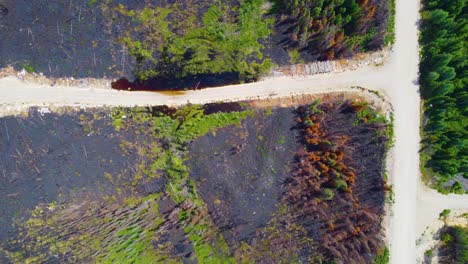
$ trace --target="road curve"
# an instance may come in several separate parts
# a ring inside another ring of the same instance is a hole
[[[423,186],[419,180],[419,148],[420,100],[417,83],[419,58],[418,45],[418,24],[420,3],[416,0],[397,0],[396,29],[396,40],[391,57],[384,66],[376,67],[367,66],[355,71],[317,75],[304,77],[286,77],[270,78],[261,82],[221,87],[195,91],[188,91],[178,95],[144,92],[129,92],[89,87],[51,87],[23,82],[13,77],[0,79],[0,110],[6,113],[32,106],[52,105],[59,106],[117,106],[140,106],[165,104],[170,105],[179,105],[187,103],[202,103],[251,99],[341,91],[348,91],[350,86],[359,86],[380,91],[391,100],[394,108],[395,126],[395,137],[393,179],[395,199],[391,224],[391,262],[397,264],[416,263],[416,239],[425,227],[437,218],[438,213],[444,208],[459,209],[468,209],[468,198],[457,196],[443,196]]]

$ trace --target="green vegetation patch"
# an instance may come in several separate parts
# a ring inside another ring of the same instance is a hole
[[[370,105],[366,102],[353,102],[352,105],[353,108],[356,112],[357,118],[355,122],[354,123],[355,125],[362,124],[367,124],[380,123],[385,124],[389,123],[384,115],[380,113],[373,108],[369,106]]]
[[[390,263],[390,253],[388,248],[386,246],[383,251],[377,256],[375,260],[375,264],[386,264]]]
[[[121,15],[131,17],[134,25],[121,39],[137,63],[136,77],[141,80],[152,78],[164,78],[173,79],[201,75],[211,74],[234,73],[238,75],[239,81],[255,80],[261,74],[269,71],[272,64],[270,59],[264,59],[261,51],[263,47],[259,40],[268,38],[273,20],[264,18],[266,11],[263,7],[264,0],[242,0],[239,7],[222,2],[214,1],[201,17],[201,21],[196,19],[199,11],[195,6],[185,8],[173,3],[162,7],[148,7],[138,10],[128,10],[121,6],[117,9]]]

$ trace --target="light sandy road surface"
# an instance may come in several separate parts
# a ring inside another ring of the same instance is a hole
[[[260,82],[214,88],[170,94],[154,92],[131,92],[89,87],[53,87],[23,82],[14,77],[0,78],[0,106],[23,108],[28,106],[47,105],[65,106],[74,105],[90,106],[115,105],[133,106],[138,105],[156,105],[165,104],[174,106],[189,103],[204,103],[222,101],[230,101],[284,96],[335,91],[344,91],[348,87],[359,85],[371,89],[378,89],[383,79],[389,74],[381,68],[367,67],[356,71],[352,71],[339,74],[326,74],[303,77],[284,77],[270,78]]]
[[[162,104],[179,105],[187,103],[202,103],[251,99],[343,91],[350,91],[350,86],[359,86],[379,91],[391,100],[394,108],[395,126],[395,143],[392,175],[393,179],[395,198],[390,226],[391,251],[391,262],[397,264],[416,263],[416,240],[426,226],[436,219],[439,212],[446,208],[467,210],[468,206],[468,196],[442,196],[423,186],[419,179],[419,133],[420,115],[419,111],[420,101],[417,82],[418,74],[418,62],[417,23],[419,16],[419,0],[397,0],[396,31],[396,40],[390,60],[382,67],[364,67],[359,70],[341,73],[333,73],[303,77],[286,77],[272,78],[256,83],[221,87],[195,91],[188,91],[181,95],[168,95],[159,93],[114,91],[114,90],[89,87],[49,87],[25,83],[11,76],[0,80],[0,113],[11,113],[32,106],[113,106],[158,105]]]

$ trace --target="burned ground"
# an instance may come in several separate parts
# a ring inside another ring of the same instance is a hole
[[[322,105],[315,101],[312,105],[298,108],[298,128],[301,132],[305,148],[298,151],[296,155],[297,162],[286,185],[287,193],[283,199],[293,208],[291,214],[298,219],[310,234],[319,234],[315,239],[320,241],[319,250],[325,260],[341,262],[366,263],[371,261],[380,252],[384,252],[384,245],[382,239],[382,215],[384,202],[385,182],[382,176],[382,171],[385,149],[386,135],[381,128],[385,126],[385,120],[365,104],[358,102],[330,102]],[[371,159],[369,164],[365,163],[368,153],[361,149],[371,147],[372,154],[375,159]],[[376,199],[370,204],[360,200],[362,193],[367,197]],[[371,166],[377,166],[377,175]],[[353,155],[357,151],[361,155]],[[359,127],[357,131],[352,127]],[[374,143],[368,144],[369,140]]]
[[[316,111],[323,111],[320,122],[323,130],[323,140],[335,144],[336,139],[347,138],[343,144],[343,166],[349,167],[349,175],[355,175],[348,182],[349,188],[341,194],[337,189],[335,196],[326,201],[322,194],[323,189],[336,188],[332,180],[327,183],[327,175],[317,176],[326,180],[316,194],[307,194],[313,187],[309,186],[298,200],[292,199],[291,194],[300,190],[298,185],[290,183],[295,181],[295,169],[300,158],[297,153],[301,153],[307,144],[302,139],[301,127],[296,121],[301,118],[300,109],[290,108],[280,108],[258,112],[252,117],[247,119],[238,127],[230,127],[219,130],[214,134],[209,134],[192,143],[189,148],[190,156],[189,164],[190,174],[196,181],[199,192],[207,205],[211,215],[231,247],[243,259],[240,246],[243,242],[259,250],[258,244],[273,246],[262,240],[265,236],[278,239],[276,245],[286,252],[293,252],[298,245],[290,244],[286,246],[276,234],[289,227],[305,228],[307,237],[321,244],[298,252],[296,258],[306,261],[318,255],[324,260],[349,261],[370,261],[384,249],[383,237],[381,222],[384,214],[385,192],[385,183],[383,174],[386,146],[385,123],[360,119],[354,110],[349,107],[349,102],[330,102],[331,106],[322,103]],[[277,261],[277,256],[268,255],[272,261]],[[337,248],[339,243],[343,243],[344,247]],[[307,204],[306,200],[310,200],[313,205]]]
[[[382,194],[384,183],[384,177],[382,177],[384,168],[386,147],[388,139],[383,132],[385,128],[385,124],[379,122],[371,123],[364,123],[355,115],[354,111],[346,108],[346,104],[327,110],[326,116],[323,122],[323,127],[327,135],[346,135],[349,139],[348,149],[347,153],[351,155],[347,161],[349,166],[356,169],[356,186],[359,186],[354,193],[357,197],[361,204],[377,209],[377,215],[383,215],[384,196]]]
[[[255,108],[247,103],[210,104],[203,106],[188,106],[178,109],[165,107],[143,108],[89,109],[55,114],[39,109],[30,110],[27,117],[6,117],[0,119],[0,158],[1,193],[4,198],[0,204],[2,218],[0,252],[0,260],[6,257],[12,262],[40,261],[51,263],[62,263],[67,260],[83,263],[93,261],[126,263],[131,261],[202,263],[213,261],[220,263],[245,262],[251,263],[308,261],[371,262],[384,248],[382,222],[384,212],[385,182],[382,176],[386,146],[385,121],[366,105],[331,100],[324,103],[298,107]],[[314,124],[318,130],[307,130]],[[315,123],[307,121],[311,116]]]
[[[8,249],[16,247],[21,240],[14,242],[20,232],[24,231],[23,223],[31,218],[31,212],[40,211],[36,217],[52,218],[42,208],[68,208],[68,213],[72,216],[58,221],[55,232],[65,232],[69,227],[71,234],[85,225],[89,219],[104,219],[115,213],[115,206],[123,207],[122,201],[129,198],[159,192],[165,188],[163,179],[142,179],[136,184],[131,184],[137,171],[134,165],[142,160],[136,153],[123,149],[121,143],[137,140],[134,132],[114,131],[110,109],[68,111],[64,114],[40,112],[45,109],[32,108],[23,116],[0,118],[1,127],[0,132],[0,192],[3,198],[0,202],[0,243]],[[85,229],[96,232],[100,226],[90,226]],[[41,254],[41,252],[32,250],[29,254]],[[87,212],[93,216],[85,216]],[[113,205],[109,206],[110,201]]]
[[[23,68],[28,71],[41,72],[50,77],[115,77],[115,70],[111,69],[114,65],[120,65],[122,58],[115,53],[116,47],[115,39],[116,33],[108,32],[105,26],[106,22],[101,11],[93,1],[82,0],[76,1],[54,1],[42,0],[38,1],[16,0],[1,1],[8,13],[0,17],[0,34],[2,38],[0,45],[0,67],[4,67],[10,64],[19,69]]]
[[[5,198],[0,201],[0,210],[2,217],[0,221],[0,238],[4,239],[10,235],[12,218],[19,216],[25,217],[27,212],[40,203],[49,203],[81,193],[111,193],[114,188],[103,183],[107,180],[103,177],[104,173],[116,175],[126,168],[130,168],[136,157],[135,155],[125,155],[119,149],[119,140],[113,136],[113,126],[106,125],[104,113],[96,113],[94,116],[88,112],[78,112],[72,115],[40,114],[37,109],[30,109],[28,118],[14,117],[1,118],[2,127],[0,134],[0,190]],[[100,132],[94,133],[86,132],[82,124],[82,120],[101,117],[102,121],[96,120],[95,125],[100,127]]]
[[[328,15],[333,17],[335,13],[335,3],[324,3],[324,17],[305,18],[291,14],[286,15],[283,7],[273,5],[260,21],[276,21],[270,24],[267,37],[258,38],[260,56],[238,62],[230,61],[239,51],[223,54],[227,61],[216,67],[236,63],[236,67],[226,68],[222,71],[210,72],[188,71],[181,75],[182,66],[190,57],[194,50],[185,53],[183,61],[175,62],[178,56],[160,57],[165,43],[158,36],[162,31],[173,32],[177,37],[203,24],[202,19],[210,7],[222,4],[227,7],[225,17],[233,16],[230,20],[239,20],[234,15],[242,5],[252,1],[224,0],[198,0],[146,1],[112,0],[101,1],[91,0],[71,0],[67,1],[51,0],[4,0],[0,5],[0,35],[3,40],[0,44],[0,68],[11,65],[18,70],[24,69],[29,72],[42,73],[49,77],[65,77],[84,78],[89,77],[124,78],[112,85],[116,89],[134,90],[197,89],[253,81],[268,73],[270,66],[265,63],[265,72],[261,71],[247,78],[244,72],[237,72],[236,68],[266,59],[277,65],[282,65],[349,57],[362,51],[382,49],[385,36],[393,36],[391,19],[392,15],[388,1],[358,1],[366,11],[357,28],[348,32],[344,38],[341,25],[334,25]],[[138,30],[138,16],[149,10],[161,8],[166,8],[171,13],[166,17],[158,12],[148,17],[156,17],[155,23],[163,23],[148,31]],[[305,7],[298,7],[294,13],[309,13],[310,3]],[[269,3],[283,1],[259,1],[263,11],[270,7]],[[312,27],[303,32],[306,19]],[[149,54],[141,51],[146,45],[151,47]],[[210,50],[211,61],[219,50]],[[297,44],[297,34],[305,36]],[[144,57],[152,58],[142,64]],[[169,26],[166,31],[163,26],[166,22]],[[131,42],[125,41],[126,38],[133,38]],[[342,7],[336,10],[345,10],[349,8]],[[202,41],[212,42],[213,38]],[[239,42],[246,44],[245,38]],[[159,75],[149,74],[158,71]],[[208,46],[199,48],[204,51]],[[205,67],[201,66],[197,70],[201,70]]]
[[[199,186],[199,191],[213,215],[214,222],[223,230],[227,230],[222,234],[233,244],[237,241],[251,240],[257,229],[266,225],[272,217],[282,193],[281,184],[288,176],[290,167],[294,160],[294,153],[300,146],[297,137],[297,133],[292,129],[295,124],[292,109],[285,108],[273,109],[269,115],[262,111],[258,111],[253,118],[248,118],[238,127],[234,126],[217,131],[216,134],[209,134],[200,138],[191,144],[189,148],[190,158],[189,162],[190,174]]]

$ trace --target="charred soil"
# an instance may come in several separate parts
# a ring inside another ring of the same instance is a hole
[[[0,249],[0,260],[8,259],[5,263],[33,261],[56,263],[71,260],[76,262],[131,263],[177,262],[220,263],[246,262],[250,263],[303,261],[370,262],[384,251],[382,219],[384,210],[386,184],[383,176],[387,139],[387,121],[366,104],[359,102],[329,100],[298,107],[259,108],[248,102],[183,107],[176,109],[167,107],[66,110],[61,113],[48,113],[42,109],[31,109],[27,116],[0,118],[1,152],[0,175],[2,199],[0,206],[2,218]]]
[[[349,57],[361,52],[380,49],[388,45],[386,38],[393,38],[393,1],[322,1],[292,6],[288,1],[238,0],[223,1],[215,0],[135,1],[122,0],[28,1],[4,0],[0,6],[0,34],[4,40],[0,44],[0,69],[10,65],[19,71],[23,69],[31,73],[41,73],[50,78],[123,78],[113,83],[113,88],[129,90],[172,90],[195,89],[255,81],[269,73],[273,65],[284,65]]]

